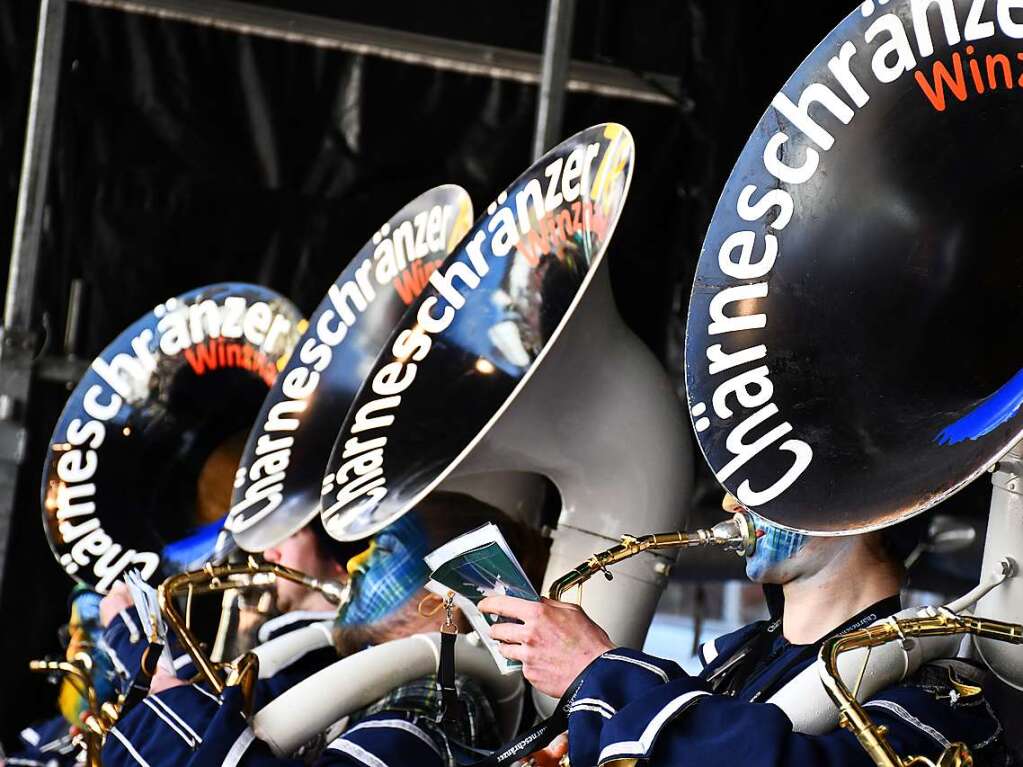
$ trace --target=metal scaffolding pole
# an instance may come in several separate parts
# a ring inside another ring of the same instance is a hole
[[[529,84],[539,84],[541,80],[542,57],[534,53],[384,28],[231,0],[73,0],[82,4],[200,25],[228,31],[333,49],[447,71]],[[678,104],[680,89],[679,78],[653,73],[637,73],[621,67],[578,61],[568,61],[565,88],[570,92],[592,93],[601,96],[672,106]],[[574,5],[574,0],[562,0],[554,6]],[[567,61],[571,40],[562,47]],[[571,27],[572,14],[570,8],[565,14]]]
[[[67,0],[42,0],[41,4],[25,141],[4,310],[4,322],[0,344],[0,594],[2,589],[11,522],[16,501],[17,477],[24,458],[27,433],[25,424],[31,386],[36,338],[34,323],[36,284],[59,79]]]
[[[2,330],[0,334],[0,595],[20,466],[25,459],[26,418],[33,378],[70,382],[77,380],[86,364],[74,357],[74,326],[80,306],[81,291],[72,291],[64,356],[36,359],[36,285],[68,3],[76,3],[326,48],[460,73],[540,86],[534,150],[537,156],[560,139],[565,91],[580,92],[663,105],[675,105],[679,88],[678,79],[656,74],[638,74],[619,67],[570,60],[574,0],[550,0],[542,57],[532,53],[375,27],[232,0],[42,0]]]
[[[561,137],[566,88],[568,78],[574,19],[575,0],[549,0],[544,40],[540,85],[537,106],[537,116],[533,144],[533,159],[537,159],[558,142]]]

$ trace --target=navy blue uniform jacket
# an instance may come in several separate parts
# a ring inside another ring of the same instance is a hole
[[[754,702],[768,682],[774,691],[816,660],[816,653],[785,641],[779,630],[767,663],[753,673],[733,695],[713,694],[707,679],[768,626],[761,621],[724,636],[701,648],[702,673],[691,677],[675,663],[624,648],[604,653],[586,672],[569,713],[570,760],[573,767],[613,765],[619,760],[638,759],[657,765],[713,767],[717,765],[752,767],[869,767],[873,764],[854,736],[842,728],[818,737],[797,733],[783,711],[771,703]],[[949,742],[963,741],[972,749],[977,764],[1005,764],[1001,727],[981,694],[962,698],[950,688],[947,666],[927,666],[912,679],[881,691],[865,703],[872,720],[889,728],[889,740],[900,755],[925,755],[934,760]]]

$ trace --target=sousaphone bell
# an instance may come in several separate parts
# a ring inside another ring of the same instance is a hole
[[[456,185],[445,185],[431,189],[408,203],[377,229],[332,284],[313,314],[292,358],[265,399],[246,442],[239,465],[226,528],[235,542],[248,552],[260,552],[280,542],[312,520],[318,512],[323,472],[339,427],[367,373],[408,306],[414,302],[432,274],[472,224],[472,205],[468,194]]]
[[[160,304],[117,337],[91,365],[69,399],[53,433],[45,461],[42,482],[43,524],[54,555],[70,576],[103,592],[128,569],[136,568],[149,580],[203,560],[211,554],[226,511],[233,471],[230,446],[249,426],[303,329],[304,320],[289,300],[266,288],[238,283],[222,283],[193,290]],[[226,470],[208,471],[210,463],[226,466]],[[210,492],[214,500],[202,500]]]

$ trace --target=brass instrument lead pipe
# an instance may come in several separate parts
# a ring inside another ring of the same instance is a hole
[[[46,673],[63,673],[77,680],[85,694],[89,715],[85,721],[81,722],[81,731],[86,747],[86,767],[101,767],[101,753],[105,732],[113,722],[107,722],[98,700],[91,676],[91,659],[86,653],[77,653],[73,659],[64,661],[32,660],[28,664],[31,671]]]
[[[210,660],[178,610],[174,600],[176,595],[191,588],[193,593],[200,594],[224,591],[246,585],[265,575],[267,586],[277,578],[288,580],[317,591],[334,604],[340,606],[347,598],[347,587],[332,581],[321,580],[279,564],[258,564],[251,557],[247,563],[218,566],[208,564],[202,569],[178,574],[168,578],[158,587],[158,598],[159,606],[169,624],[201,673],[218,694],[223,692],[226,683],[218,667],[231,664],[217,664]]]
[[[613,578],[607,567],[648,550],[671,549],[704,546],[719,546],[743,556],[752,555],[756,540],[756,532],[748,517],[739,511],[729,520],[724,521],[708,529],[700,529],[690,532],[681,531],[648,535],[643,537],[623,536],[619,544],[596,554],[554,582],[549,589],[550,599],[560,600],[566,591],[576,586],[580,586],[598,572],[603,572],[608,579]]]
[[[99,714],[99,706],[95,691],[90,674],[79,660],[71,661],[29,660],[30,671],[46,673],[62,673],[70,676],[78,680],[86,697],[86,701],[89,712],[94,716]]]
[[[959,634],[970,634],[1016,644],[1023,644],[1023,626],[989,619],[960,615],[942,609],[937,615],[897,620],[892,619],[873,626],[829,639],[821,646],[818,669],[824,688],[840,711],[840,725],[851,731],[878,767],[934,767],[935,763],[920,755],[903,759],[897,755],[886,738],[886,730],[883,726],[875,725],[843,681],[838,668],[838,658],[842,653],[856,649],[875,647],[889,642],[912,637],[943,636]],[[973,764],[967,748],[959,742],[948,747],[937,762],[938,767]]]

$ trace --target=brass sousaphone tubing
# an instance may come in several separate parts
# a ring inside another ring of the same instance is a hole
[[[602,572],[609,581],[613,577],[607,567],[649,550],[674,549],[707,546],[718,546],[744,557],[752,554],[756,544],[756,531],[748,517],[743,512],[736,512],[731,519],[719,523],[708,529],[700,529],[690,532],[681,531],[653,534],[640,537],[625,535],[617,545],[598,553],[554,582],[549,589],[550,599],[561,600],[565,592],[576,586],[580,587],[596,573]]]
[[[106,733],[115,723],[119,713],[119,705],[109,702],[99,703],[92,677],[92,660],[88,653],[78,652],[71,660],[33,660],[28,663],[31,671],[45,673],[57,673],[69,676],[86,699],[87,711],[81,721],[81,736],[84,740],[86,748],[86,767],[101,767],[100,753]]]
[[[819,673],[826,691],[840,711],[840,725],[852,733],[878,767],[966,767],[973,764],[972,757],[964,743],[951,743],[935,763],[923,756],[901,758],[887,740],[885,727],[874,724],[841,677],[838,667],[838,659],[841,653],[861,648],[872,648],[894,641],[904,641],[912,637],[942,636],[957,634],[966,634],[1023,645],[1023,625],[959,614],[942,609],[936,615],[903,619],[889,619],[878,624],[829,639],[822,645],[819,656]]]
[[[278,578],[297,583],[320,593],[333,604],[340,606],[346,602],[349,591],[348,586],[332,581],[321,580],[279,564],[258,564],[251,556],[246,563],[217,566],[208,564],[201,569],[171,576],[158,587],[159,605],[168,622],[195,663],[199,671],[218,694],[229,684],[240,684],[248,690],[258,673],[258,658],[250,652],[233,661],[225,663],[216,663],[211,660],[192,631],[187,618],[191,597],[197,594],[205,594],[252,586],[269,586]],[[186,596],[186,615],[182,616],[175,603],[175,596]],[[225,669],[229,673],[226,679],[223,674]]]

